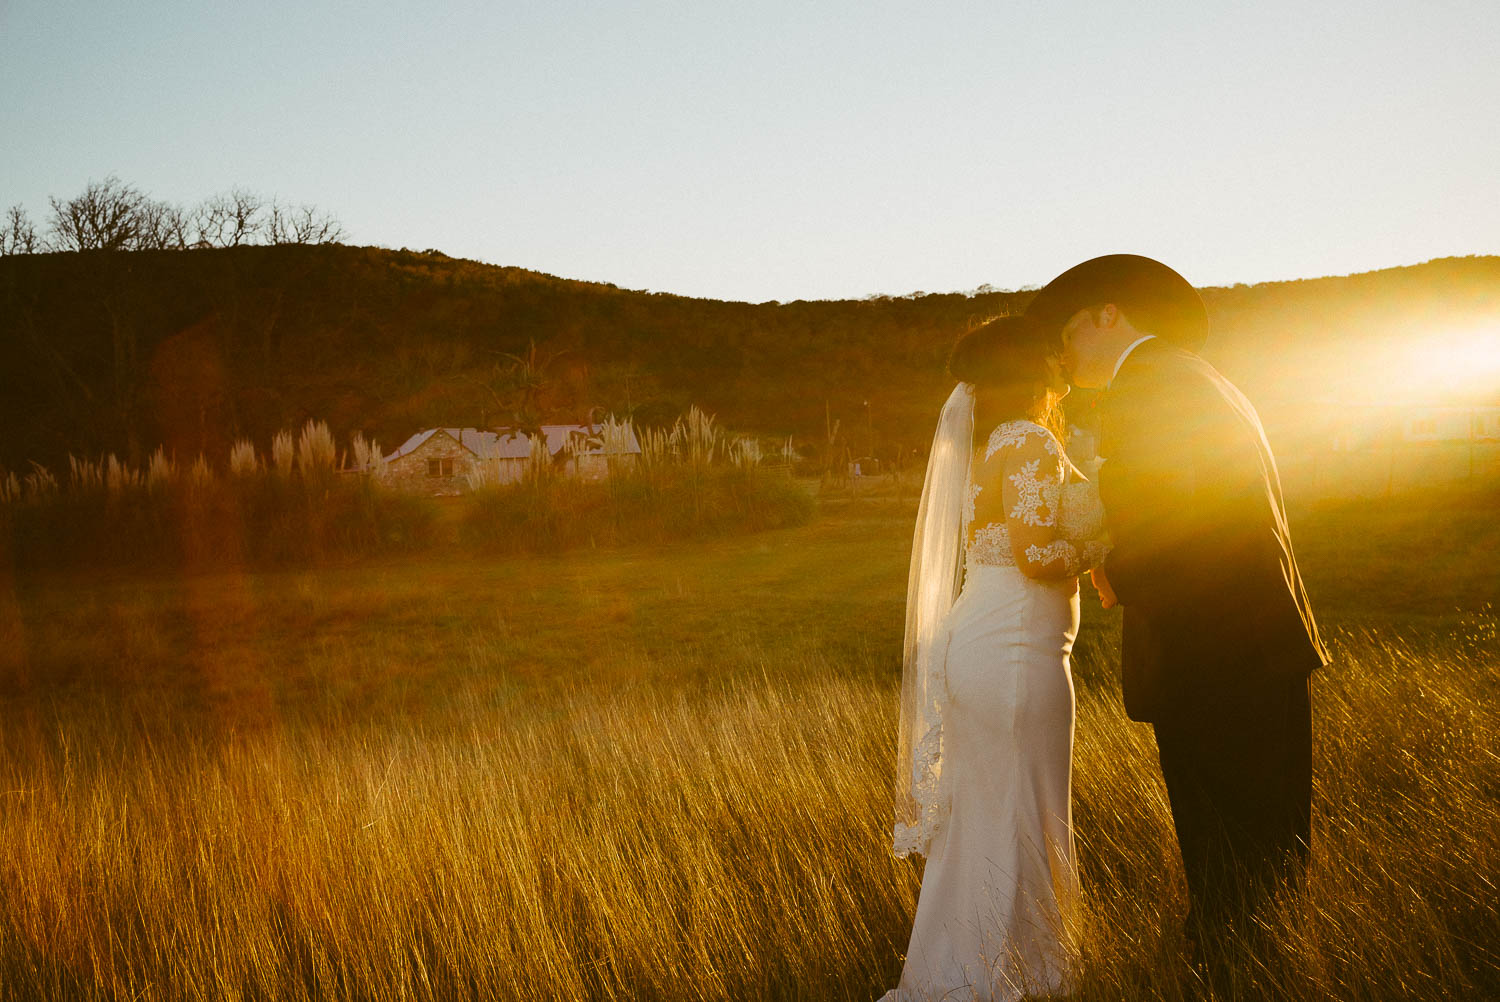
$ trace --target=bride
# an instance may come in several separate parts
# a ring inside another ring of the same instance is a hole
[[[966,334],[953,349],[948,370],[959,382],[942,410],[917,519],[908,591],[894,845],[898,857],[920,852],[928,858],[900,985],[883,1000],[1007,1000],[1068,990],[1071,978],[1079,894],[1070,811],[1070,776],[1074,715],[1069,656],[1079,623],[1078,574],[1104,556],[1098,496],[1069,463],[1051,426],[1067,389],[1045,337],[1020,317],[1001,317]]]

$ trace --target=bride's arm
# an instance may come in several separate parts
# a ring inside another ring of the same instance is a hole
[[[1033,434],[1022,441],[999,450],[993,458],[1003,462],[1000,474],[1005,520],[1016,567],[1029,577],[1040,579],[1056,579],[1076,577],[1082,567],[1079,547],[1059,533],[1058,520],[1061,489],[1069,470],[1055,439],[1048,435]]]
[[[1061,537],[1074,544],[1080,551],[1080,571],[1099,567],[1110,551],[1111,543],[1105,527],[1104,511],[1097,486],[1085,479],[1075,480],[1071,478],[1061,489],[1058,517],[1058,531]]]

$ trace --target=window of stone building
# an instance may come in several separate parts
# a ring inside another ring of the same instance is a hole
[[[452,458],[436,458],[427,460],[427,476],[432,477],[447,477],[453,475]]]

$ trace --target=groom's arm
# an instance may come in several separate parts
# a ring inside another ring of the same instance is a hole
[[[1180,467],[1172,463],[1176,451],[1163,441],[1157,449],[1151,449],[1152,439],[1139,443],[1140,448],[1106,460],[1098,475],[1112,546],[1101,570],[1111,597],[1121,604],[1137,604],[1170,592],[1172,556],[1185,548],[1187,540],[1179,538],[1183,521],[1173,521],[1169,514],[1185,512],[1191,503],[1193,485],[1184,481]]]
[[[1244,521],[1243,485],[1247,478],[1245,450],[1232,413],[1212,382],[1190,367],[1175,363],[1170,357],[1157,362],[1133,384],[1121,387],[1110,410],[1117,448],[1100,469],[1099,481],[1114,547],[1104,563],[1104,575],[1121,604],[1163,605],[1192,600],[1207,590],[1217,590],[1232,571],[1234,542]]]

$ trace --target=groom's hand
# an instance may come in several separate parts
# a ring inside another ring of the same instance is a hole
[[[1091,569],[1090,574],[1091,582],[1097,591],[1104,609],[1108,609],[1118,605],[1118,600],[1102,567]]]

